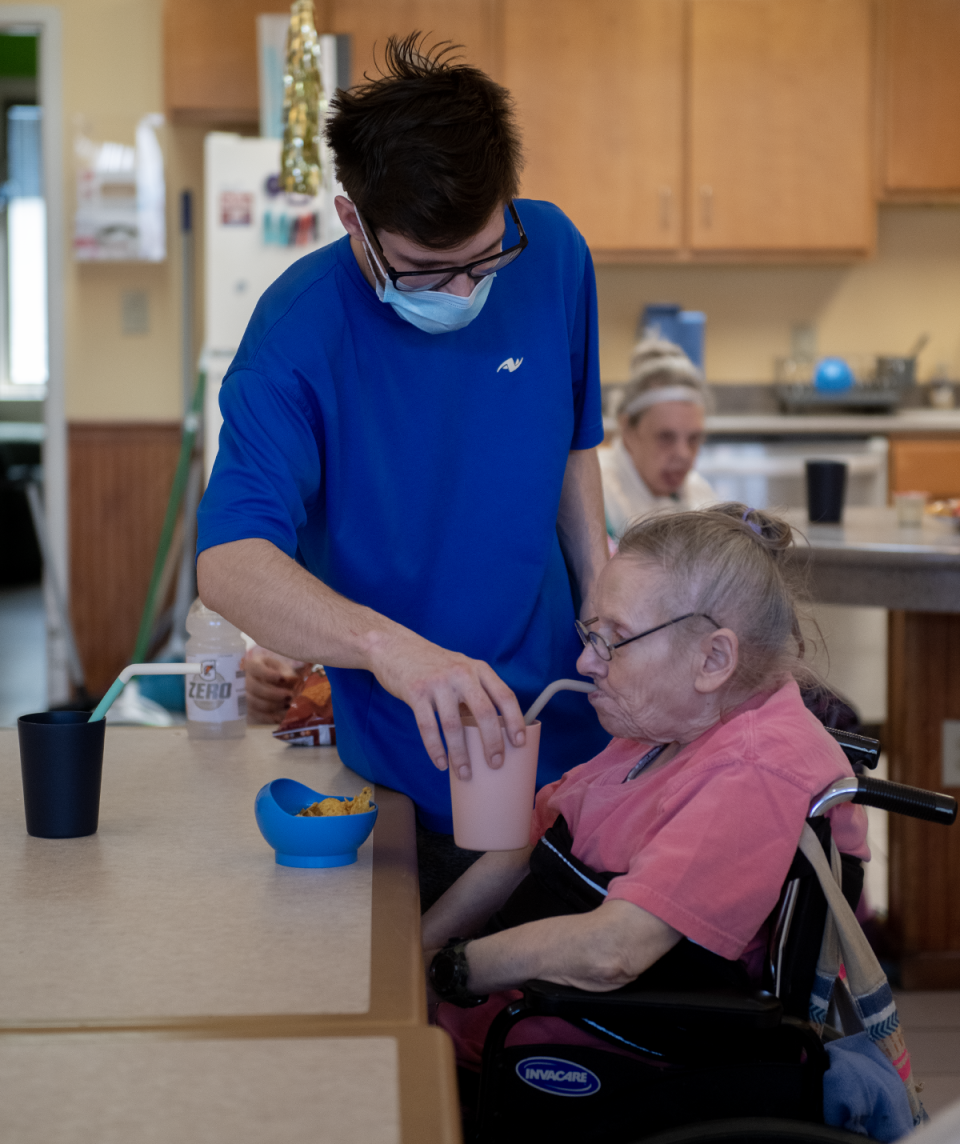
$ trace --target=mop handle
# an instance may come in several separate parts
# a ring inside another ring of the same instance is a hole
[[[124,668],[90,716],[90,722],[104,719],[107,712],[126,684],[132,677],[142,675],[180,675],[199,674],[202,669],[202,663],[150,663],[146,664],[131,664]]]
[[[544,689],[525,714],[524,719],[525,725],[531,725],[536,719],[540,712],[549,700],[559,691],[566,690],[588,693],[595,690],[595,684],[581,680],[561,679],[553,682]]]

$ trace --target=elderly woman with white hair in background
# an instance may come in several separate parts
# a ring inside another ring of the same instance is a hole
[[[631,358],[630,377],[618,409],[620,435],[609,449],[600,449],[600,457],[607,528],[611,536],[618,539],[632,520],[664,507],[687,511],[717,502],[710,484],[693,469],[704,435],[704,420],[709,395],[702,374],[677,345],[661,339],[645,338],[636,344]]]

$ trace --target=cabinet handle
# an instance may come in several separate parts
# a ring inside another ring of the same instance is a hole
[[[705,184],[700,187],[701,211],[701,218],[703,227],[708,228],[712,227],[713,217],[713,188],[709,185]]]
[[[671,186],[661,186],[659,189],[659,219],[660,229],[665,231],[670,229],[672,221],[672,202],[673,194]]]

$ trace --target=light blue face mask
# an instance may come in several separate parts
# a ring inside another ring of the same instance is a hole
[[[441,291],[429,290],[414,292],[404,292],[397,290],[368,243],[364,232],[364,247],[371,265],[375,264],[385,281],[384,285],[375,272],[377,295],[381,302],[389,304],[397,315],[426,333],[440,334],[461,329],[471,323],[482,310],[496,274],[487,275],[479,281],[469,296],[463,297]]]

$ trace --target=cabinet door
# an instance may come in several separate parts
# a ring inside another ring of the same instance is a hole
[[[288,0],[165,0],[163,13],[164,27],[163,63],[165,108],[175,122],[195,121],[210,124],[256,123],[259,119],[256,16],[261,13],[290,13]],[[323,7],[318,4],[318,20],[322,19]]]
[[[697,251],[864,252],[872,246],[874,223],[870,181],[870,13],[867,0],[691,0],[690,87],[690,243]]]
[[[553,201],[569,215],[595,250],[670,250],[678,248],[681,236],[683,5],[677,0],[560,0],[505,0],[503,19],[503,81],[516,99],[525,144],[524,196]]]
[[[960,20],[960,0],[886,0],[883,16],[884,134],[884,189],[895,192],[960,192]]]
[[[916,490],[928,492],[933,499],[942,499],[960,497],[960,438],[894,438],[890,439],[889,454],[889,488],[891,493]]]
[[[414,31],[426,32],[429,43],[446,40],[463,47],[462,56],[464,60],[493,75],[497,67],[496,20],[495,0],[326,0],[330,30],[338,34],[352,34],[352,83],[361,83],[365,72],[374,77],[377,73],[375,60],[380,61],[387,36],[394,34],[403,37]]]

